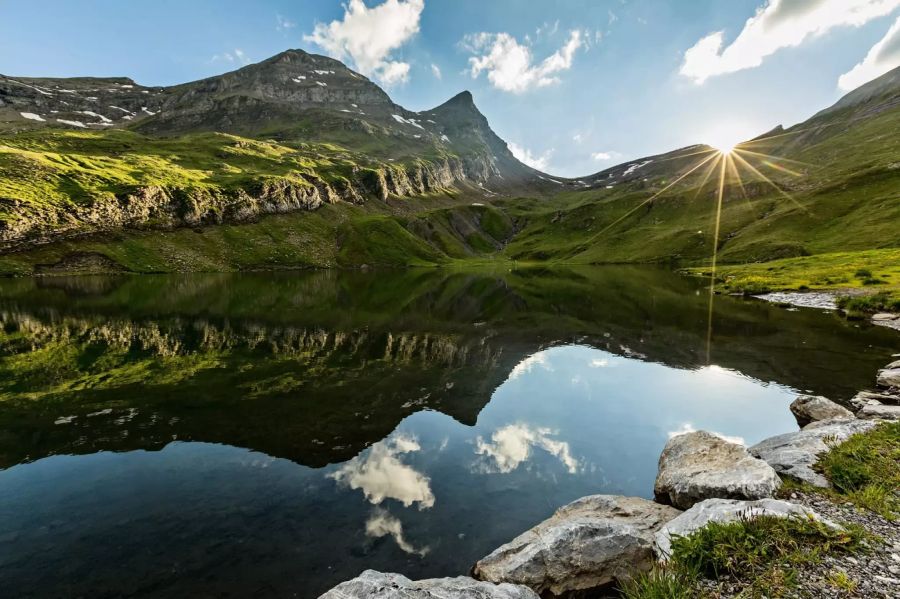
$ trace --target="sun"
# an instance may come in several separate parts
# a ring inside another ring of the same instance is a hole
[[[737,143],[731,142],[717,142],[715,143],[710,143],[709,145],[723,155],[728,155],[732,153]]]

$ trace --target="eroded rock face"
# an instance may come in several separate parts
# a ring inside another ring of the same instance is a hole
[[[582,498],[558,510],[552,517],[499,548],[476,564],[472,572],[476,578],[493,582],[507,582],[526,585],[538,593],[558,595],[569,592],[598,588],[632,576],[635,572],[649,569],[653,563],[652,537],[660,527],[680,513],[677,509],[639,498],[605,495],[595,495]]]
[[[671,555],[672,537],[688,535],[712,522],[724,523],[737,521],[742,518],[751,519],[763,515],[781,517],[811,517],[833,526],[834,524],[824,519],[808,508],[777,499],[766,498],[754,501],[748,501],[724,499],[709,499],[699,503],[664,525],[654,536],[654,549],[659,559],[666,560]]]
[[[482,582],[466,577],[432,579],[412,581],[402,575],[366,570],[356,578],[339,585],[322,595],[318,599],[539,599],[538,595],[528,587],[517,585]]]
[[[730,442],[705,431],[699,431],[675,436],[667,443],[660,457],[658,474],[654,490],[658,500],[682,509],[688,509],[696,503],[711,498],[756,499],[772,496],[781,483],[775,471],[763,461],[752,457],[742,445]]]
[[[790,409],[797,421],[799,426],[803,427],[812,422],[833,419],[853,419],[854,416],[852,412],[832,401],[822,396],[799,395],[790,405]]]
[[[900,420],[900,405],[867,404],[857,414],[859,418],[871,420],[891,420],[893,421]]]
[[[749,448],[751,454],[765,461],[780,474],[826,489],[831,486],[826,478],[812,469],[820,454],[831,448],[827,442],[840,443],[855,434],[867,431],[876,425],[872,420],[829,420],[812,423],[799,431],[775,436],[767,439]]]

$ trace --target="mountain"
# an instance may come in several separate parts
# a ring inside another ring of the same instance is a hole
[[[703,262],[711,259],[720,176],[723,182],[721,228],[716,249],[720,261],[742,263],[826,253],[900,247],[900,134],[900,67],[846,95],[833,106],[790,128],[780,127],[739,145],[726,159],[723,174],[719,153],[709,146],[697,145],[632,161],[571,182],[565,191],[531,212],[528,225],[523,227],[505,250],[507,256],[519,260],[561,260],[573,262]]]
[[[171,87],[144,87],[128,79],[42,79],[0,76],[0,273],[235,270],[309,267],[428,265],[475,259],[581,263],[630,262],[707,263],[715,252],[720,262],[740,263],[900,246],[900,135],[900,68],[859,88],[803,123],[775,129],[739,145],[726,160],[710,146],[696,145],[627,162],[577,179],[551,178],[517,161],[465,91],[432,110],[413,112],[397,105],[377,85],[333,59],[291,49],[263,62],[215,77]],[[715,237],[720,182],[722,206],[719,236]]]
[[[465,91],[433,110],[417,113],[396,105],[379,86],[335,60],[292,49],[262,62],[223,75],[172,87],[146,87],[126,78],[43,79],[0,76],[0,131],[5,147],[0,156],[0,244],[10,250],[87,234],[126,228],[168,228],[246,222],[268,214],[317,209],[323,205],[344,202],[361,205],[370,200],[463,193],[482,198],[524,190],[553,188],[538,172],[517,161]]]

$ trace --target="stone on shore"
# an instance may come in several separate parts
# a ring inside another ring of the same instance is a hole
[[[799,426],[803,427],[812,422],[833,419],[853,419],[854,415],[851,411],[828,399],[822,396],[800,395],[790,404],[790,409],[797,421]]]
[[[868,405],[878,405],[882,404],[893,405],[900,405],[900,396],[886,393],[881,393],[862,391],[856,394],[849,402],[853,407],[857,411]]]
[[[839,443],[844,441],[852,435],[867,431],[876,425],[873,420],[829,420],[811,423],[799,431],[775,436],[767,439],[749,448],[751,454],[765,461],[780,474],[822,488],[827,488],[831,486],[826,478],[812,469],[819,456],[831,448],[826,442]]]
[[[781,500],[768,498],[754,501],[746,501],[726,499],[709,499],[699,503],[664,525],[655,535],[654,548],[659,559],[666,560],[670,556],[673,536],[687,536],[711,522],[724,523],[733,522],[742,519],[752,519],[762,515],[781,517],[811,517],[824,522],[832,526],[836,525],[822,518],[811,509]]]
[[[659,469],[654,490],[658,500],[681,509],[688,509],[696,503],[711,498],[748,499],[758,499],[772,496],[782,483],[774,469],[763,461],[750,455],[742,445],[733,443],[705,431],[698,431],[675,436],[668,441],[659,459]]]
[[[322,595],[318,599],[539,599],[538,595],[528,587],[509,584],[496,585],[488,582],[482,582],[466,577],[432,579],[412,581],[402,575],[366,570],[356,578],[340,584]]]
[[[559,509],[553,516],[499,548],[478,562],[473,569],[473,576],[482,580],[526,585],[539,594],[561,595],[570,592],[597,588],[629,578],[637,572],[649,570],[653,562],[653,536],[660,527],[681,512],[673,508],[640,498],[605,495],[595,495],[582,498]]]
[[[877,386],[884,388],[900,388],[900,362],[894,362],[884,369],[878,371],[877,378]]]
[[[873,420],[890,420],[895,421],[900,420],[900,405],[867,404],[857,414],[858,418]]]

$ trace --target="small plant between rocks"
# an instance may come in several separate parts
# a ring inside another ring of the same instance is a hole
[[[820,562],[824,556],[857,553],[866,534],[860,527],[847,524],[838,529],[816,519],[800,517],[785,518],[770,516],[759,516],[728,523],[713,522],[689,535],[673,539],[671,556],[667,564],[639,576],[622,586],[622,596],[626,599],[678,599],[690,597],[717,597],[722,595],[752,598],[771,597],[784,597],[798,586],[798,567]]]

